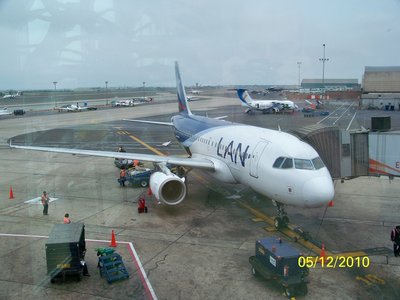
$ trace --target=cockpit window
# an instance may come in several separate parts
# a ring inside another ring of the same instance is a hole
[[[323,168],[324,166],[324,164],[321,158],[319,157],[317,157],[312,160],[312,161],[314,165],[315,169],[318,169],[316,170]]]
[[[292,158],[286,158],[281,167],[282,169],[286,169],[293,168],[293,162]]]
[[[317,157],[311,160],[307,159],[294,158],[284,157],[278,157],[275,161],[273,165],[273,168],[287,169],[293,168],[293,165],[296,169],[307,170],[317,170],[322,168],[326,166],[324,164],[320,157]],[[293,162],[294,159],[294,164]]]
[[[313,164],[312,164],[311,160],[303,159],[299,159],[295,158],[294,160],[296,169],[300,169],[313,170],[314,168]]]
[[[280,168],[280,167],[282,163],[285,158],[284,157],[280,157],[278,158],[277,158],[273,165],[274,168]]]

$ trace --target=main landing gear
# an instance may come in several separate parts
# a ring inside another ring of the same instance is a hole
[[[274,225],[276,229],[281,229],[279,228],[286,227],[288,223],[289,225],[289,218],[287,215],[287,214],[284,209],[284,205],[281,203],[274,201],[273,200],[275,207],[276,205],[278,213],[277,217],[275,217],[274,221]]]

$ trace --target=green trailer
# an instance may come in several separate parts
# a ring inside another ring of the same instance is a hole
[[[86,253],[85,234],[84,223],[72,223],[70,224],[55,224],[49,236],[49,238],[45,246],[46,250],[47,274],[50,278],[52,283],[58,278],[65,280],[65,276],[75,276],[78,281],[83,277],[83,267],[81,261],[83,261]]]

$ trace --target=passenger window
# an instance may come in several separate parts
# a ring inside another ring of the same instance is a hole
[[[286,169],[293,168],[293,162],[292,158],[286,158],[281,167],[282,169]]]
[[[284,157],[281,157],[277,158],[273,165],[274,168],[280,168],[281,165],[285,158]]]

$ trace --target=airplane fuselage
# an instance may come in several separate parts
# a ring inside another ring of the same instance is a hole
[[[327,204],[333,198],[334,192],[332,179],[326,167],[307,169],[293,167],[289,168],[281,168],[273,167],[276,160],[280,157],[296,159],[296,162],[305,160],[310,161],[318,157],[318,153],[310,146],[292,135],[282,132],[258,127],[240,124],[193,115],[178,115],[171,118],[175,128],[175,136],[193,158],[204,158],[213,162],[215,166],[215,171],[210,173],[218,180],[229,183],[240,183],[249,186],[259,193],[284,204],[306,207],[314,207]]]

